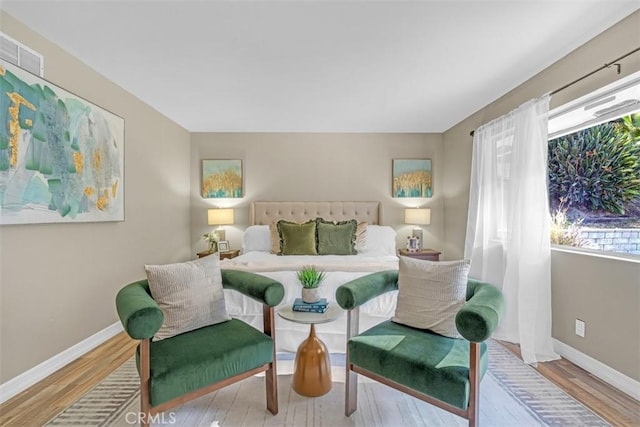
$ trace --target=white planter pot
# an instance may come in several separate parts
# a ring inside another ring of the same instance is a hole
[[[313,303],[317,302],[321,299],[320,294],[319,288],[303,288],[302,291],[302,300],[306,303]]]

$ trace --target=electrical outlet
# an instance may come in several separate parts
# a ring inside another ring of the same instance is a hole
[[[576,335],[584,338],[585,336],[586,325],[585,322],[579,319],[575,319],[575,333]]]

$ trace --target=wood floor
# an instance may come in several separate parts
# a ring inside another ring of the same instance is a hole
[[[95,349],[0,406],[0,426],[40,426],[92,388],[127,359],[133,355],[136,343],[123,333],[121,333]],[[598,414],[614,426],[640,426],[640,402],[634,399],[596,378],[587,372],[564,359],[557,361],[538,364],[538,371],[551,381]],[[503,343],[507,349],[519,355],[518,345]]]
[[[122,332],[98,347],[6,402],[0,406],[0,426],[27,426],[32,427],[41,426],[62,410],[70,405],[133,355],[137,343]]]

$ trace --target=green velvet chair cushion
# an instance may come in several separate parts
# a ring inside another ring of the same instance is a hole
[[[373,273],[357,278],[342,285],[336,290],[336,300],[343,310],[351,310],[378,296],[391,291],[398,290],[398,270],[387,270]]]
[[[159,330],[162,325],[164,318],[163,312],[155,301],[151,297],[147,279],[143,279],[129,284],[123,287],[116,296],[116,306],[118,315],[125,330],[130,337],[138,340],[149,339]]]
[[[271,362],[273,358],[273,339],[247,324],[237,319],[233,319],[225,322],[192,331],[163,340],[150,343],[151,366],[150,379],[150,398],[152,406],[157,406],[172,399],[206,386]],[[139,368],[139,352],[138,355],[138,370]]]
[[[221,269],[222,279],[222,284],[225,289],[232,289],[245,295],[261,303],[271,307],[277,306],[282,300],[284,296],[284,287],[280,282],[262,275],[245,271],[237,270]]]
[[[496,328],[501,318],[504,308],[504,299],[501,291],[493,285],[473,279],[468,279],[467,288],[467,302],[457,314],[455,319],[457,329],[465,339],[475,342],[481,342],[487,340]]]
[[[469,397],[469,344],[466,340],[450,338],[395,323],[389,320],[377,325],[348,341],[350,363],[462,409],[467,409]],[[486,344],[481,343],[481,366],[480,379],[484,376],[488,364]]]

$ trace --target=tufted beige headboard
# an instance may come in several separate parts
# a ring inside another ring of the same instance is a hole
[[[355,219],[359,222],[367,222],[368,224],[379,225],[381,221],[381,202],[271,202],[259,201],[252,203],[251,208],[250,220],[252,225],[268,225],[278,220],[282,219],[290,221],[300,222],[320,217],[326,220],[337,221]]]

